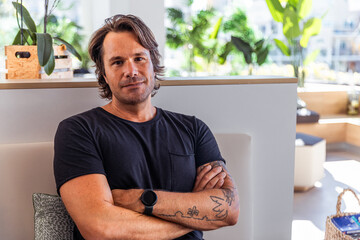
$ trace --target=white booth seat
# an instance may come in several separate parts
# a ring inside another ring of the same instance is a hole
[[[302,134],[307,138],[312,138],[309,144],[308,140],[302,141],[297,133],[297,142],[295,150],[295,160],[294,183],[294,187],[295,191],[306,191],[313,187],[316,182],[320,180],[324,177],[324,164],[326,157],[326,140],[308,135]]]
[[[0,144],[0,187],[1,191],[0,202],[0,231],[1,239],[13,240],[34,238],[34,213],[32,201],[32,193],[46,193],[56,195],[56,188],[53,173],[53,142],[44,142],[42,143],[10,144]],[[237,183],[240,193],[249,188],[248,184],[247,176],[245,172],[246,167],[249,163],[249,159],[244,159],[248,156],[250,147],[250,136],[243,134],[216,134],[216,138],[218,142],[223,155],[227,162],[228,167],[231,171],[232,175]],[[212,240],[219,239],[221,235],[223,239],[235,239],[246,227],[246,220],[240,217],[238,225],[212,232],[206,233],[206,239]],[[246,196],[240,194],[240,202],[245,205]]]

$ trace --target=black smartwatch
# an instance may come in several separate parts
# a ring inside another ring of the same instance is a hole
[[[157,201],[157,197],[156,193],[152,190],[147,189],[146,191],[145,189],[140,198],[141,202],[143,203],[145,207],[144,214],[147,215],[151,216],[152,215],[153,207],[156,203]]]

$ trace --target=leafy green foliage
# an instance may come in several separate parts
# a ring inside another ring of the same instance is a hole
[[[237,50],[241,52],[244,58],[246,64],[251,65],[249,68],[249,74],[251,74],[252,65],[256,63],[256,64],[261,65],[266,61],[270,49],[270,45],[266,43],[264,39],[257,40],[254,32],[252,28],[248,25],[246,13],[241,9],[237,8],[227,21],[223,24],[223,31],[226,33],[231,33],[231,43],[236,47],[231,50],[229,46],[227,48],[225,53],[230,54],[230,51]]]
[[[249,64],[257,63],[259,66],[265,62],[269,52],[270,45],[266,43],[264,39],[256,40],[255,34],[252,28],[248,25],[246,13],[242,10],[238,8],[228,17],[222,16],[215,12],[214,9],[204,10],[197,12],[191,16],[187,16],[179,9],[169,8],[166,10],[168,18],[171,22],[171,26],[167,28],[166,34],[167,38],[167,46],[173,49],[183,48],[184,54],[187,58],[187,71],[191,72],[201,70],[214,70],[208,66],[215,66],[212,64],[224,64],[228,56],[232,55],[233,62],[243,65],[244,63]],[[226,41],[226,38],[222,38],[224,33],[233,37],[233,41]]]
[[[278,0],[266,0],[268,7],[273,18],[276,22],[283,22],[283,16],[284,10],[281,4]]]
[[[321,19],[317,18],[311,18],[304,24],[303,33],[302,37],[300,41],[300,45],[305,48],[307,47],[310,37],[314,36],[320,33],[322,23]]]
[[[246,41],[255,41],[255,36],[254,32],[250,26],[248,25],[246,13],[242,9],[238,8],[237,8],[227,21],[224,22],[223,26],[223,30],[225,33],[229,33],[233,36],[240,38]]]
[[[233,36],[231,38],[231,42],[234,44],[237,49],[243,53],[245,61],[247,64],[251,64],[256,63],[260,66],[261,65],[265,62],[269,52],[270,45],[265,44],[265,39],[263,39],[259,40],[254,43],[252,42],[248,42],[240,38]],[[254,55],[256,58],[255,62],[254,60]],[[250,75],[251,73],[251,69],[249,73]]]
[[[55,42],[60,44],[64,44],[69,52],[73,54],[77,58],[81,61],[81,67],[88,70],[90,59],[88,55],[86,46],[83,45],[84,37],[81,33],[82,28],[74,22],[65,17],[59,18],[53,15],[48,16],[47,32],[52,35]]]
[[[239,38],[232,36],[231,39],[232,42],[238,50],[242,52],[244,56],[244,58],[247,64],[251,64],[252,62],[252,54],[254,51],[254,50],[249,43],[245,41],[240,38]]]
[[[292,57],[292,64],[294,68],[294,75],[297,77],[305,75],[303,74],[299,74],[299,67],[304,64],[303,57],[305,47],[306,49],[310,38],[320,33],[322,22],[321,18],[311,18],[305,21],[305,17],[310,13],[312,6],[312,0],[283,0],[287,4],[283,7],[279,0],[266,0],[270,12],[274,20],[278,22],[282,22],[283,28],[283,33],[287,41],[287,44],[277,39],[274,39],[276,45],[284,55]],[[307,65],[311,59],[313,62],[318,54],[313,53],[305,60]],[[299,79],[299,86],[303,86],[303,79]]]
[[[23,41],[27,43],[29,45],[33,45],[33,38],[31,36],[31,32],[27,29],[22,28],[24,29],[22,29],[23,35]],[[12,45],[21,45],[21,29],[19,29],[13,41]]]
[[[195,70],[200,70],[207,66],[200,64],[194,59],[201,58],[206,63],[216,62],[220,55],[219,50],[221,47],[218,39],[218,34],[221,28],[222,20],[220,16],[212,27],[213,18],[215,17],[215,13],[214,9],[204,10],[199,11],[195,15],[187,17],[188,21],[185,21],[184,13],[180,9],[168,8],[167,13],[172,26],[167,28],[166,33],[167,40],[166,42],[167,46],[173,49],[184,48],[184,53],[187,58],[188,65],[187,70],[192,73]]]
[[[283,20],[283,32],[286,38],[291,39],[293,39],[299,36],[301,33],[299,25],[298,18],[296,11],[292,10],[292,8],[289,8],[284,11]]]
[[[297,8],[298,14],[300,18],[300,19],[304,19],[310,12],[312,7],[312,0],[300,0],[299,2],[298,0]]]
[[[22,11],[24,22],[29,30],[30,32],[35,33],[37,32],[35,23],[34,22],[34,21],[30,15],[27,9],[19,3],[17,2],[12,2],[13,5],[16,11],[17,18],[19,27],[20,29],[19,18]]]

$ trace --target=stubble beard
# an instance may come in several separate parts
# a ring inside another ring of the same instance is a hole
[[[118,102],[120,102],[126,105],[136,105],[144,102],[148,99],[152,92],[155,86],[155,79],[153,76],[152,79],[148,79],[148,81],[151,81],[151,84],[147,86],[144,92],[140,94],[130,94],[129,96],[125,97],[118,95],[115,92],[114,96]],[[136,77],[130,79],[121,85],[125,85],[132,82],[138,82],[146,80],[146,78],[144,77]],[[137,91],[135,88],[134,91]]]

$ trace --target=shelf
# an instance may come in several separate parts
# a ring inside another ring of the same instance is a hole
[[[227,85],[250,84],[274,84],[293,83],[297,83],[297,79],[292,77],[266,76],[222,76],[220,77],[209,77],[175,78],[165,78],[165,80],[159,81],[161,86],[169,86],[214,85]],[[71,79],[44,79],[4,80],[0,80],[0,89],[32,89],[55,88],[98,88],[97,78],[73,78]]]

